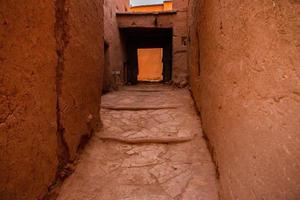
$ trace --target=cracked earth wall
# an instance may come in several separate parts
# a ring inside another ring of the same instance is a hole
[[[204,132],[208,136],[220,176],[221,194],[222,199],[298,199],[300,195],[300,137],[299,133],[300,121],[300,59],[299,54],[300,50],[299,17],[300,6],[299,1],[286,0],[278,1],[257,1],[247,0],[242,2],[230,0],[223,1],[215,0],[207,1],[203,0],[199,1],[194,0],[189,2],[189,20],[188,24],[190,37],[189,50],[189,62],[190,80],[194,97],[201,113]]]
[[[76,2],[60,0],[55,1],[9,0],[11,1],[0,1],[0,181],[0,199],[30,200],[42,198],[47,192],[49,187],[57,177],[58,167],[76,157],[78,147],[83,136],[88,135],[97,128],[99,121],[99,107],[103,62],[103,46],[102,1],[84,1]]]

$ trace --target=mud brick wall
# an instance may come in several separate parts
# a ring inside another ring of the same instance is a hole
[[[187,82],[188,77],[187,56],[187,38],[188,34],[187,29],[187,16],[188,0],[174,0],[173,3],[173,10],[177,11],[176,15],[173,16],[173,50],[173,82],[176,84],[184,86]]]
[[[97,127],[99,123],[99,106],[103,65],[103,13],[101,0],[75,2],[66,0],[49,1],[15,0],[0,1],[0,181],[0,199],[30,200],[42,198],[47,192],[48,188],[57,177],[59,169],[65,164],[73,159],[76,155],[82,136],[91,134]],[[96,82],[99,87],[95,87]]]
[[[117,19],[116,14],[118,12],[126,12],[129,8],[129,0],[104,0],[104,38],[107,45],[108,45],[105,54],[105,67],[103,87],[103,91],[109,91],[115,89],[117,89],[119,85],[123,83],[124,71],[124,61],[126,60],[125,55],[126,54],[121,35],[119,31]],[[113,77],[113,71],[120,71],[119,79],[120,77],[120,82],[117,81],[116,77]]]
[[[189,64],[190,78],[193,94],[201,113],[204,131],[208,137],[220,175],[221,199],[298,199],[300,195],[300,136],[299,132],[300,122],[300,51],[299,16],[300,6],[299,1],[255,1],[249,0],[243,1],[195,0],[189,2],[189,31],[190,35],[189,50]]]

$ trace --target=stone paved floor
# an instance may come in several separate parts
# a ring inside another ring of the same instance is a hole
[[[169,86],[151,84],[126,87],[121,91],[107,94],[103,96],[101,114],[104,126],[102,130],[93,137],[82,155],[76,170],[65,182],[62,186],[58,200],[214,200],[218,199],[216,176],[214,166],[202,135],[200,122],[195,110],[189,91],[185,89],[176,89]]]

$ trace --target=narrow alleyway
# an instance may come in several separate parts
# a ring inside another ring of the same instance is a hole
[[[218,196],[215,169],[205,142],[202,136],[199,118],[196,113],[192,99],[187,89],[176,89],[170,86],[153,84],[125,87],[120,91],[107,94],[103,96],[101,114],[103,125],[102,131],[97,133],[91,140],[82,155],[76,170],[65,182],[61,189],[58,200],[173,200],[216,200]]]

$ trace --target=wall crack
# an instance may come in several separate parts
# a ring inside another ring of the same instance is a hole
[[[65,129],[62,123],[61,114],[61,105],[62,83],[64,67],[65,55],[64,57],[65,50],[68,44],[68,30],[67,21],[68,13],[66,9],[66,0],[56,0],[55,5],[55,15],[56,19],[55,26],[56,51],[57,55],[56,78],[56,92],[57,97],[56,101],[57,129],[58,152],[57,153],[59,163],[57,175],[58,177],[60,172],[64,170],[64,168],[69,161],[70,156],[69,153],[69,149],[64,137]]]

